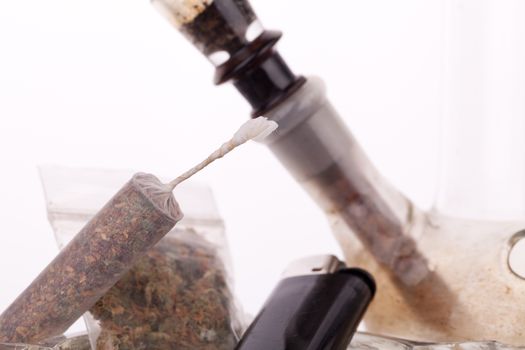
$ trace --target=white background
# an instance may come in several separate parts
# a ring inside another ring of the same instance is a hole
[[[228,137],[248,116],[250,108],[231,86],[212,86],[213,67],[144,0],[1,0],[0,10],[0,310],[4,309],[58,252],[46,218],[45,205],[37,171],[38,164],[55,164],[71,166],[136,169],[162,175],[175,176],[201,159]],[[429,207],[434,196],[437,170],[440,108],[441,24],[441,5],[439,0],[346,0],[312,1],[253,0],[254,7],[267,28],[284,30],[285,36],[278,47],[296,73],[319,75],[325,79],[330,97],[370,157],[385,177],[422,207]],[[246,309],[254,314],[278,280],[281,272],[290,260],[310,254],[340,253],[322,213],[263,146],[251,143],[197,176],[199,180],[213,186],[221,213],[226,222],[236,273],[237,292]]]

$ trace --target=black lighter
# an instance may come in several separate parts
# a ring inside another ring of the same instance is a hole
[[[292,263],[256,318],[243,336],[235,350],[342,350],[347,348],[355,331],[375,293],[375,282],[371,275],[364,270],[346,267],[344,263],[332,255],[305,258]]]

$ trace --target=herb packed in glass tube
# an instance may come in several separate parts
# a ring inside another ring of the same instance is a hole
[[[222,63],[256,37],[263,30],[248,2],[240,0],[154,0],[152,2],[184,35],[190,41],[206,56],[216,64]]]

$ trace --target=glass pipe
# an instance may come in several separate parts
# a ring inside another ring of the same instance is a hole
[[[509,258],[525,227],[525,146],[524,98],[525,94],[525,2],[518,0],[449,0],[446,13],[447,33],[445,96],[445,120],[441,184],[435,209],[424,213],[394,188],[378,173],[326,97],[323,83],[317,78],[303,78],[294,74],[274,47],[281,34],[263,28],[246,0],[152,0],[216,67],[215,83],[231,81],[253,108],[253,116],[263,115],[279,123],[280,127],[267,141],[269,148],[324,211],[344,252],[348,265],[365,268],[375,276],[379,286],[376,297],[365,318],[367,329],[376,333],[417,340],[434,341],[495,340],[514,345],[525,344],[525,336],[520,328],[525,322],[525,282],[509,265]],[[185,7],[194,4],[193,10]]]

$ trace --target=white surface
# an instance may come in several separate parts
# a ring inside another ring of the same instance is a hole
[[[46,218],[44,200],[36,168],[38,164],[51,163],[73,166],[140,169],[149,172],[176,176],[206,156],[244,121],[250,110],[232,86],[213,87],[213,67],[144,0],[24,0],[2,0],[0,6],[0,217],[2,224],[0,239],[0,309],[4,309],[58,252]],[[253,5],[266,27],[280,29],[285,33],[279,49],[297,73],[321,75],[326,81],[331,98],[371,158],[388,179],[423,207],[431,205],[436,179],[439,102],[440,36],[440,1],[400,0],[331,0],[325,8],[317,1],[254,0]],[[236,272],[238,294],[247,310],[255,313],[278,280],[280,274],[289,261],[309,254],[340,253],[322,213],[263,146],[252,144],[238,150],[198,175],[195,179],[212,185],[227,226]]]

